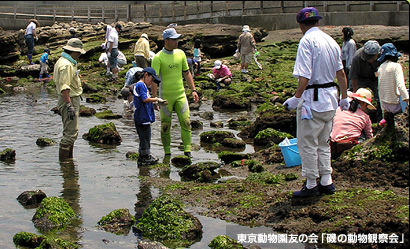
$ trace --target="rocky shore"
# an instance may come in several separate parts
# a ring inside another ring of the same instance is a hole
[[[141,179],[165,193],[183,200],[189,210],[202,215],[223,219],[231,222],[256,226],[265,225],[277,232],[289,234],[332,234],[341,235],[378,234],[397,235],[403,243],[361,243],[349,244],[357,248],[407,248],[409,244],[409,113],[407,107],[406,112],[395,117],[395,126],[389,126],[382,129],[374,124],[375,137],[348,151],[331,163],[334,169],[333,176],[337,191],[334,195],[297,200],[291,197],[291,192],[301,188],[303,181],[300,166],[288,167],[284,165],[281,151],[277,144],[278,133],[267,133],[267,140],[259,140],[258,133],[270,129],[279,130],[295,137],[296,131],[295,112],[285,112],[281,103],[293,94],[297,84],[291,74],[297,47],[301,34],[299,29],[271,31],[256,28],[252,29],[261,55],[258,60],[263,64],[264,70],[259,70],[252,62],[249,75],[244,76],[239,73],[239,63],[232,58],[241,29],[240,25],[179,25],[176,30],[184,35],[179,46],[190,56],[195,38],[202,38],[204,58],[202,74],[194,79],[201,98],[211,99],[218,103],[214,110],[235,106],[251,113],[250,105],[256,106],[256,120],[250,120],[246,117],[228,122],[240,130],[240,137],[248,143],[259,142],[256,152],[238,159],[224,161],[224,153],[220,153],[222,164],[195,171],[196,178],[185,177],[186,181],[179,182],[166,178],[152,176]],[[61,53],[61,48],[67,41],[69,27],[74,26],[83,40],[87,54],[79,60],[86,99],[91,99],[98,92],[102,98],[116,98],[124,82],[108,82],[104,72],[99,66],[97,60],[102,51],[100,47],[104,37],[103,24],[91,25],[76,23],[57,23],[50,27],[41,27],[34,61],[36,65],[28,66],[25,58],[24,31],[0,32],[0,94],[7,94],[32,82],[39,72],[38,60],[44,48],[48,47],[52,52],[50,59],[50,69]],[[380,43],[393,42],[404,56],[400,61],[404,68],[407,88],[409,81],[409,27],[365,26],[356,26],[354,37],[359,47],[370,39],[377,39]],[[143,23],[123,23],[124,31],[121,35],[120,47],[128,60],[132,60],[133,46],[143,31],[149,35],[152,51],[162,48],[161,34],[164,27]],[[232,84],[215,93],[215,85],[206,78],[216,58],[223,60],[231,69],[234,75]],[[340,42],[342,27],[320,27]],[[225,172],[223,177],[221,173],[214,182],[203,181],[214,172]],[[343,248],[347,243],[334,243],[332,248]],[[121,79],[132,65],[126,65],[120,75]],[[201,110],[201,105],[191,107]],[[51,80],[47,87],[54,87]],[[188,168],[183,168],[183,172],[189,172]],[[210,140],[201,145],[206,146]]]

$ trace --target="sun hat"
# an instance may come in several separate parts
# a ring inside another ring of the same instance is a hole
[[[148,40],[149,39],[147,34],[145,33],[144,33],[140,36]]]
[[[314,20],[318,20],[322,19],[322,16],[319,16],[318,10],[316,8],[312,7],[305,7],[298,12],[297,17],[297,22],[302,22]]]
[[[83,48],[83,44],[81,40],[77,38],[72,38],[68,40],[67,44],[62,48],[64,49],[75,52],[81,52],[81,54],[85,54],[86,52]]]
[[[34,22],[35,23],[37,27],[40,27],[40,22],[39,24],[38,20],[34,19],[30,19],[29,22],[30,24],[30,22]]]
[[[220,69],[222,64],[223,63],[219,60],[216,60],[214,63],[214,65],[216,69]]]
[[[143,73],[147,72],[148,73],[153,76],[154,82],[158,84],[162,81],[158,78],[158,77],[155,71],[152,67],[146,67],[145,69],[144,67]]]
[[[376,55],[378,54],[380,50],[380,46],[378,42],[374,40],[369,40],[364,44],[363,51],[361,58],[366,61],[371,59]]]
[[[242,29],[242,31],[247,32],[251,31],[250,30],[250,27],[248,25],[244,25]]]
[[[378,61],[383,61],[386,55],[392,56],[395,57],[400,57],[401,55],[402,54],[398,52],[395,46],[391,43],[386,43],[381,46],[380,54],[381,52],[380,58],[379,56]]]
[[[368,104],[368,108],[371,110],[375,110],[376,108],[372,105],[371,101],[372,93],[367,89],[363,88],[359,88],[355,93],[351,93],[349,96],[351,98],[353,98],[365,103]]]
[[[164,40],[167,39],[176,39],[180,38],[181,34],[178,34],[174,28],[169,28],[165,30],[164,30],[162,35]]]

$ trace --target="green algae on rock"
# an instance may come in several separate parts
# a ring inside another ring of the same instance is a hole
[[[37,209],[32,219],[35,226],[41,230],[47,231],[55,228],[59,228],[64,226],[70,223],[75,216],[75,212],[73,210],[65,200],[61,198],[55,197],[47,197],[42,200],[40,205]]]
[[[227,249],[242,249],[244,248],[240,243],[233,239],[232,239],[226,235],[218,235],[220,236],[216,236],[208,245],[211,249],[222,249],[220,248]]]
[[[254,144],[257,145],[264,145],[279,144],[283,139],[288,138],[288,139],[295,138],[290,134],[285,132],[281,132],[275,129],[271,128],[268,128],[258,132],[254,139]]]
[[[100,219],[97,224],[105,230],[116,234],[122,234],[127,235],[130,231],[132,224],[133,226],[136,222],[135,217],[131,215],[128,209],[124,208],[123,209],[119,209],[111,211],[108,215],[105,216]]]
[[[91,142],[94,142],[102,144],[111,144],[116,145],[120,144],[122,140],[121,137],[118,132],[114,123],[110,122],[105,124],[95,126],[92,128],[90,128],[88,133],[83,134],[83,138]]]
[[[39,146],[52,146],[56,144],[56,141],[50,138],[43,137],[36,139],[36,144]]]
[[[4,150],[0,152],[0,161],[13,161],[15,160],[16,152],[15,150],[10,148],[8,148],[4,149]]]
[[[122,118],[122,115],[118,114],[114,114],[112,110],[105,110],[101,112],[98,112],[94,115],[98,118],[103,119],[118,119]]]
[[[13,241],[15,245],[19,247],[30,248],[42,249],[44,248],[67,249],[76,249],[80,247],[77,244],[67,241],[63,239],[57,238],[50,236],[38,235],[28,232],[18,232],[20,233],[16,233],[13,237]]]
[[[202,235],[202,226],[200,222],[197,218],[183,210],[183,206],[182,202],[174,197],[165,194],[155,199],[145,211],[136,226],[143,234],[145,238],[148,238],[153,240],[162,242],[166,246],[175,248],[178,247],[187,247],[199,240]]]

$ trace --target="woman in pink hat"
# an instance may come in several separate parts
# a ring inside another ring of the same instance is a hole
[[[364,132],[366,140],[373,137],[372,123],[369,116],[366,112],[367,109],[372,110],[376,109],[371,102],[371,93],[368,89],[360,88],[355,93],[351,93],[348,97],[352,98],[348,111],[343,111],[339,108],[337,109],[336,114],[333,120],[333,123],[330,142],[331,146],[331,158],[335,159],[341,155],[343,151],[349,149],[358,144],[363,132]]]

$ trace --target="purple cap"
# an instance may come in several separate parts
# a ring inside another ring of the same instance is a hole
[[[321,15],[320,17],[316,8],[312,7],[307,7],[300,10],[297,15],[297,22],[302,22],[314,20],[318,20],[322,19]]]

